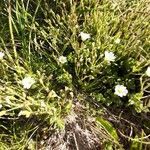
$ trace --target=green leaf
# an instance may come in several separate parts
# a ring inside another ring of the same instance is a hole
[[[143,101],[141,99],[143,95],[142,91],[141,93],[139,93],[133,94],[129,100],[129,105],[133,105],[135,109],[138,113],[140,113],[144,110]]]
[[[68,114],[71,110],[72,106],[72,101],[71,100],[66,104],[65,109]]]
[[[104,150],[113,150],[113,143],[109,142],[108,142],[104,144],[106,145],[105,146]]]
[[[137,150],[138,149],[138,150],[142,150],[142,142],[140,142],[138,141],[138,136],[136,135],[134,139],[135,139],[135,141],[133,139],[130,147],[130,150]],[[137,140],[137,141],[136,140]]]
[[[65,125],[64,121],[62,119],[58,118],[56,119],[56,123],[58,127],[58,128],[63,129],[64,129]]]
[[[112,125],[111,123],[106,120],[105,120],[102,118],[98,117],[97,119],[96,117],[96,122],[103,127],[112,138],[116,141],[118,141],[118,137],[117,133],[115,129]]]

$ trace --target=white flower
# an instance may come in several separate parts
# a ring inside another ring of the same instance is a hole
[[[91,38],[90,34],[89,34],[82,32],[78,35],[81,36],[81,40],[84,41]]]
[[[114,94],[119,96],[120,97],[126,96],[128,93],[128,91],[126,87],[122,85],[116,85],[115,88],[115,93]]]
[[[118,38],[115,40],[116,45],[117,44],[119,44],[121,40]]]
[[[150,76],[150,66],[149,66],[146,71],[146,74],[149,78]]]
[[[59,58],[59,62],[63,64],[67,62],[67,58],[63,56],[60,56]]]
[[[116,58],[113,52],[111,52],[105,51],[105,60],[108,62],[110,62],[113,61],[111,62],[115,61],[115,57]]]
[[[41,101],[40,105],[41,103],[41,107],[46,107],[46,105],[44,101]]]
[[[2,108],[2,104],[0,104],[0,110]]]
[[[117,6],[117,3],[112,3],[112,7],[114,10]]]
[[[21,81],[23,82],[21,82],[23,86],[25,89],[29,89],[35,82],[35,80],[29,76],[27,77],[26,77]]]
[[[54,90],[51,90],[48,95],[49,98],[52,98],[59,97]]]
[[[30,138],[30,142],[29,140],[27,149],[31,150],[35,149],[35,143],[32,138],[31,140]]]
[[[0,52],[0,59],[4,59],[3,58],[5,54],[2,52]]]
[[[11,103],[10,98],[11,97],[7,96],[5,98],[6,103],[10,105]]]
[[[74,97],[74,96],[73,92],[71,92],[69,93],[72,98]]]
[[[27,110],[21,110],[18,115],[18,116],[22,116],[22,115],[27,117],[25,118],[29,118],[31,114],[31,112]]]

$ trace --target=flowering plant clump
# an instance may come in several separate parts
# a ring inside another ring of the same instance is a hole
[[[89,106],[94,112],[94,116],[100,112],[101,106],[111,107],[115,109],[129,108],[130,112],[145,113],[149,112],[150,83],[149,85],[150,69],[149,62],[150,58],[149,53],[149,25],[150,15],[148,15],[149,5],[143,0],[133,1],[115,2],[108,0],[99,1],[97,0],[90,1],[86,0],[80,1],[74,0],[60,1],[56,0],[42,1],[37,0],[26,1],[15,0],[11,1],[0,1],[0,16],[1,20],[0,25],[0,62],[0,126],[8,131],[14,128],[14,131],[18,131],[14,125],[5,122],[6,119],[11,122],[23,121],[28,123],[33,120],[32,126],[35,132],[39,129],[45,130],[42,125],[44,124],[50,126],[55,129],[58,128],[64,129],[66,116],[70,113],[74,113],[75,109],[77,103],[85,104],[85,110],[89,111]],[[3,140],[5,133],[0,133],[0,139],[8,142],[6,146],[0,143],[0,149],[8,149],[9,142],[13,145],[13,149],[20,149],[20,146],[16,147],[17,143],[26,143],[21,139],[15,143],[12,142],[17,138]],[[106,128],[112,129],[107,123],[100,120],[102,124],[107,126]],[[118,147],[110,147],[110,138],[107,146],[111,149],[115,149]],[[145,135],[146,131],[137,135]],[[117,143],[117,146],[119,142],[113,141],[112,144]],[[30,135],[34,137],[30,129]],[[8,138],[13,136],[9,134]],[[97,108],[95,110],[94,104]],[[7,125],[12,127],[10,129]],[[3,123],[7,124],[6,127]]]

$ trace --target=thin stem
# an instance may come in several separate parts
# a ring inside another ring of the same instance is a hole
[[[8,13],[9,29],[11,38],[14,54],[15,58],[17,58],[17,53],[15,43],[13,32],[12,24],[12,20],[11,9],[11,0],[9,0]]]

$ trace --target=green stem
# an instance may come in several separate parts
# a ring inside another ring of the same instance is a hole
[[[15,58],[17,58],[17,53],[15,43],[13,32],[12,24],[12,20],[11,9],[11,0],[9,0],[8,13],[8,15],[9,27],[11,39],[14,53]]]

